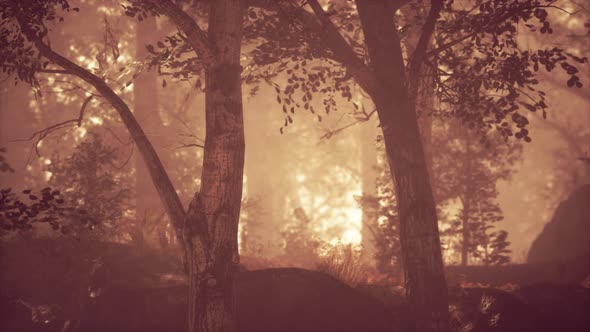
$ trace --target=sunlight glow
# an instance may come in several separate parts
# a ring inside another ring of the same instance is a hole
[[[101,118],[94,116],[93,116],[89,118],[90,122],[93,124],[97,125],[101,125],[103,124],[103,120]]]

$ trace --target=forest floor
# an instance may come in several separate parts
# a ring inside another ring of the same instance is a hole
[[[179,331],[184,329],[186,313],[186,281],[177,261],[156,251],[142,250],[121,244],[48,239],[5,244],[0,247],[0,281],[1,331],[59,331],[68,323],[71,331]],[[411,313],[404,300],[402,284],[394,278],[374,278],[369,282],[351,283],[321,272],[277,266],[282,264],[263,259],[243,257],[244,271],[240,272],[237,280],[238,312],[238,326],[240,330],[288,331],[343,330],[388,330],[405,331],[409,328]],[[453,331],[590,331],[590,278],[579,277],[590,275],[579,262],[544,266],[524,266],[448,268],[451,322]]]

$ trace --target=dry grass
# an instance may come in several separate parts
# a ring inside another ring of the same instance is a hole
[[[347,245],[337,245],[328,249],[326,255],[319,257],[319,261],[316,266],[316,269],[321,272],[328,274],[338,279],[352,287],[355,287],[361,283],[365,283],[367,279],[366,266],[361,262],[360,251],[349,244]]]

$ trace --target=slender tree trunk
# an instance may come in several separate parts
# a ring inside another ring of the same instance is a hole
[[[462,218],[461,246],[461,266],[468,266],[469,244],[469,208],[470,210],[469,202],[469,198],[465,199],[467,200],[462,200],[463,205]]]
[[[239,0],[219,0],[212,3],[209,18],[209,42],[215,54],[215,61],[206,69],[206,134],[201,189],[191,201],[186,217],[184,229],[184,238],[187,245],[189,268],[189,331],[229,331],[235,329],[236,315],[235,286],[235,274],[239,260],[237,238],[241,199],[245,148],[241,88],[240,48],[242,29],[242,9]]]
[[[14,169],[14,173],[10,172],[0,172],[0,185],[4,188],[11,187],[15,192],[21,190],[25,185],[26,172],[27,161],[31,151],[30,142],[26,141],[16,142],[15,141],[29,138],[34,131],[34,116],[29,107],[29,92],[31,89],[27,84],[23,83],[14,86],[12,79],[8,79],[5,75],[0,75],[0,94],[0,148],[7,148],[6,154],[3,154],[10,166]]]
[[[383,131],[385,146],[391,173],[393,175],[400,219],[400,236],[406,281],[406,291],[414,316],[415,328],[419,331],[445,331],[449,329],[447,292],[440,243],[435,205],[416,115],[414,103],[407,88],[406,73],[397,29],[391,17],[393,12],[390,2],[359,0],[357,6],[371,61],[370,66],[382,88],[372,92],[371,96],[375,103]]]
[[[461,265],[467,266],[469,262],[470,239],[472,230],[470,226],[470,219],[472,206],[471,205],[472,201],[474,198],[474,188],[470,185],[470,180],[472,176],[472,160],[473,156],[471,148],[470,135],[469,130],[460,123],[456,121],[457,130],[460,131],[465,141],[465,154],[463,158],[463,163],[464,163],[462,176],[466,178],[464,190],[461,200],[463,206],[462,210],[461,255]]]
[[[377,142],[376,142],[378,130],[377,124],[374,118],[370,118],[366,123],[361,124],[360,129],[360,139],[361,157],[360,166],[361,170],[360,175],[363,196],[367,196],[376,197],[377,193],[377,186],[376,182],[377,178]],[[363,207],[362,212],[361,235],[362,239],[363,253],[364,260],[375,267],[375,262],[373,258],[375,251],[375,238],[369,225],[376,225],[376,216],[375,211],[368,211],[366,207]]]
[[[35,46],[39,50],[40,54],[55,64],[61,67],[68,72],[78,77],[94,87],[99,94],[108,101],[111,105],[118,113],[136,145],[149,171],[150,176],[166,209],[166,211],[174,226],[177,236],[182,235],[182,226],[185,215],[184,209],[176,192],[153,146],[147,137],[126,103],[121,99],[104,80],[59,54],[54,51],[37,36],[35,32],[24,17],[17,15],[17,19],[23,31],[27,37]]]
[[[158,110],[157,72],[153,67],[149,72],[146,68],[134,82],[134,114],[137,120],[145,131],[149,132],[154,129],[160,129],[160,120]],[[146,181],[149,177],[149,172],[143,161],[140,154],[135,155],[135,166],[136,170],[135,179],[136,184],[135,189],[136,193],[136,219],[140,226],[148,217],[148,213],[157,213],[161,208],[161,204],[157,199],[157,193],[152,181]],[[148,16],[142,21],[138,21],[136,25],[136,59],[143,62],[148,54],[146,45],[153,44],[157,34],[157,26],[155,16]]]

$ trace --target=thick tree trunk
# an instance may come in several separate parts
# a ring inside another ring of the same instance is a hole
[[[242,108],[241,85],[240,49],[242,29],[242,10],[239,0],[218,0],[211,4],[209,19],[209,42],[215,54],[215,62],[206,69],[206,134],[201,189],[192,200],[188,209],[184,229],[184,238],[187,246],[189,267],[189,331],[229,331],[235,328],[236,313],[235,290],[235,274],[239,260],[237,238],[242,189],[245,144]]]
[[[383,132],[385,146],[391,173],[394,179],[400,219],[400,236],[406,281],[406,291],[414,316],[415,328],[420,331],[445,331],[449,329],[447,293],[440,243],[435,205],[416,116],[415,105],[409,93],[400,42],[395,25],[391,17],[393,12],[390,2],[358,0],[357,5],[371,61],[370,65],[374,74],[382,88],[370,94],[376,105]]]

